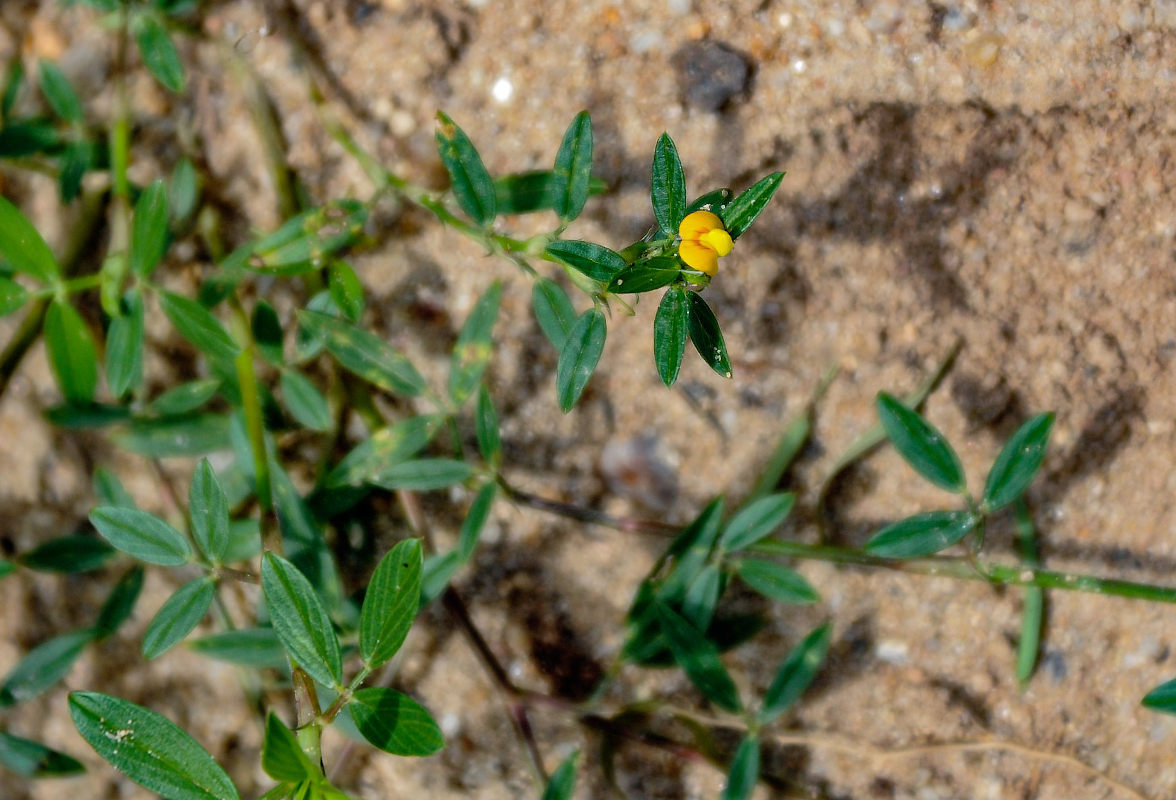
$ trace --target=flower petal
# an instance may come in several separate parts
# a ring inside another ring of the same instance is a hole
[[[709,232],[717,229],[722,230],[723,226],[721,219],[712,212],[704,210],[698,210],[684,217],[679,227],[679,234],[683,240],[697,240]]]
[[[720,258],[729,254],[733,247],[733,241],[730,235],[724,230],[720,228],[708,232],[699,238],[700,243],[713,249]]]
[[[705,245],[691,239],[683,239],[679,248],[679,257],[690,267],[713,277],[717,274],[718,258],[716,251]]]

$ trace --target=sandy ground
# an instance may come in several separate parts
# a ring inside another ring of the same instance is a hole
[[[547,166],[567,122],[584,107],[595,121],[598,172],[611,186],[569,233],[621,246],[649,226],[648,167],[654,140],[665,129],[676,139],[692,191],[744,186],[772,169],[789,172],[777,197],[706,292],[725,329],[735,376],[724,382],[691,357],[674,392],[662,389],[651,363],[652,303],[611,321],[604,363],[576,414],[559,415],[552,389],[554,362],[529,314],[527,281],[452,234],[410,215],[381,248],[353,259],[372,296],[370,318],[440,381],[453,332],[491,279],[506,280],[492,383],[504,417],[508,475],[528,489],[620,513],[689,520],[715,492],[745,493],[777,434],[832,364],[841,371],[819,407],[814,440],[793,476],[806,520],[828,466],[873,419],[874,393],[911,389],[958,337],[965,347],[926,413],[954,442],[977,485],[1006,435],[1036,410],[1057,411],[1053,450],[1031,495],[1049,566],[1168,583],[1176,561],[1172,361],[1176,354],[1176,198],[1172,173],[1176,2],[824,2],[644,0],[629,2],[296,2],[289,9],[244,1],[208,4],[205,43],[184,45],[194,69],[189,92],[178,102],[138,85],[138,176],[171,163],[177,129],[190,131],[223,203],[263,230],[279,221],[250,120],[222,58],[228,46],[260,73],[277,106],[295,172],[318,200],[368,191],[363,175],[325,135],[305,97],[305,54],[334,106],[366,145],[410,178],[437,181],[432,115],[442,107],[478,142],[492,172]],[[831,664],[782,730],[795,737],[767,749],[766,767],[811,798],[1162,798],[1176,794],[1176,721],[1141,710],[1140,696],[1175,673],[1176,614],[1162,606],[1052,592],[1042,666],[1023,693],[1012,675],[1021,596],[975,584],[801,565],[825,598],[817,608],[777,610],[766,635],[727,660],[744,690],[762,693],[785,651],[824,617],[835,623]],[[573,694],[615,651],[630,593],[656,553],[656,544],[500,505],[477,565],[458,578],[493,646],[524,685]],[[400,681],[436,713],[450,740],[445,753],[423,761],[361,755],[341,784],[362,797],[536,797],[501,701],[441,612],[428,612],[412,638]],[[87,468],[110,463],[140,497],[158,497],[151,472],[92,437],[51,430],[39,415],[56,397],[38,347],[0,405],[0,536],[18,551],[81,526],[90,503]],[[257,725],[244,714],[236,673],[174,653],[146,667],[137,656],[138,636],[179,576],[153,570],[133,623],[77,666],[65,686],[108,690],[168,713],[218,755],[247,794],[261,793]],[[0,674],[49,633],[87,624],[107,585],[20,573],[0,582]],[[86,9],[6,2],[4,17],[35,32],[26,46],[54,56],[103,113],[109,41]],[[835,539],[859,544],[878,523],[943,503],[888,451],[868,461],[839,494]],[[622,748],[617,779],[630,797],[714,797],[720,774],[634,745]],[[28,785],[0,776],[2,798],[142,797],[87,754],[87,777]],[[86,755],[65,714],[64,691],[55,691],[6,715],[5,728]],[[573,747],[599,744],[557,713],[536,716],[550,766]],[[667,695],[683,706],[699,703],[684,678],[625,672],[627,697]],[[611,479],[600,457],[645,436],[631,481]],[[57,234],[49,185],[29,182],[24,199]],[[171,265],[179,281],[205,268],[196,251],[181,249]],[[578,797],[608,796],[593,754]],[[1007,524],[992,535],[994,558],[1009,553]],[[909,752],[902,748],[960,741],[978,745]],[[173,368],[162,356],[148,367],[159,381]],[[182,485],[188,465],[171,465]]]

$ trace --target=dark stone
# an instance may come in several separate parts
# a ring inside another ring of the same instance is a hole
[[[737,101],[746,99],[753,72],[749,57],[728,45],[720,42],[706,40],[686,44],[675,53],[673,63],[678,72],[679,83],[687,104],[711,112],[722,111]]]

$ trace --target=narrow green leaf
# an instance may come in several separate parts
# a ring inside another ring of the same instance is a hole
[[[708,365],[722,377],[731,378],[732,370],[723,336],[716,317],[701,295],[696,292],[686,292],[690,302],[688,330],[691,340],[699,354]]]
[[[80,430],[100,428],[124,422],[130,418],[132,412],[126,406],[95,403],[83,404],[66,403],[47,409],[45,413],[46,418],[54,425],[65,429]]]
[[[344,486],[358,486],[364,483],[377,481],[383,473],[410,458],[426,446],[441,426],[443,419],[440,415],[423,415],[406,419],[376,431],[347,454],[325,478],[324,485],[329,488]]]
[[[323,335],[326,348],[344,368],[365,380],[385,390],[409,396],[421,395],[426,389],[424,380],[408,359],[374,335],[343,320],[316,311],[305,310],[298,312],[301,323],[313,332]]]
[[[63,204],[69,204],[80,194],[82,183],[86,172],[95,163],[95,145],[91,141],[69,142],[64,148],[59,158],[58,182]]]
[[[0,708],[26,701],[40,694],[64,678],[86,645],[95,639],[92,630],[79,630],[56,636],[42,643],[27,653],[8,674],[0,688]]]
[[[703,632],[663,603],[658,602],[656,608],[662,631],[678,665],[682,667],[692,682],[706,698],[720,707],[733,713],[738,713],[742,708],[735,685],[720,659],[718,651]]]
[[[47,747],[37,742],[22,738],[0,731],[0,765],[25,778],[42,778],[61,777],[85,772],[84,765],[70,756]]]
[[[719,534],[724,505],[723,497],[718,497],[706,506],[696,519],[673,540],[663,556],[663,561],[672,561],[673,569],[663,582],[658,593],[659,598],[672,604],[680,602],[702,568],[710,559]],[[658,573],[655,568],[650,577]]]
[[[22,285],[6,277],[0,276],[0,317],[10,314],[20,309],[28,301],[28,292]]]
[[[17,565],[9,561],[0,558],[0,579],[16,571]]]
[[[146,562],[163,566],[179,566],[189,562],[192,556],[191,548],[181,533],[165,522],[142,510],[117,507],[99,507],[90,512],[89,518],[100,534],[116,548]]]
[[[259,352],[264,359],[272,365],[279,366],[283,365],[283,332],[276,310],[268,303],[263,300],[256,303],[251,320],[251,331]]]
[[[419,539],[409,539],[400,542],[382,558],[369,582],[360,617],[360,652],[366,666],[375,669],[393,657],[404,642],[418,609],[420,595],[423,558]]]
[[[588,196],[591,179],[593,152],[593,134],[591,121],[587,111],[580,111],[566,131],[555,160],[554,175],[551,189],[556,212],[564,223],[570,222],[580,215]]]
[[[735,198],[719,212],[719,216],[732,239],[736,239],[748,229],[766,206],[778,188],[784,176],[784,172],[775,172],[766,176]]]
[[[669,237],[677,234],[679,224],[685,215],[686,197],[684,172],[675,144],[666,132],[659,137],[655,147],[652,170],[651,191],[651,198],[655,216],[662,231]]]
[[[41,59],[39,63],[39,74],[41,91],[54,114],[63,121],[76,125],[84,123],[84,114],[81,102],[68,80],[56,64],[46,59]]]
[[[79,313],[67,302],[55,299],[49,306],[44,325],[44,334],[52,368],[63,394],[70,402],[83,404],[92,402],[97,382],[97,355],[95,345],[88,328]]]
[[[720,544],[728,551],[742,550],[768,536],[782,525],[794,506],[795,500],[795,493],[781,493],[766,496],[751,502],[736,514],[727,525],[720,539]]]
[[[176,164],[173,170],[168,183],[167,200],[173,222],[178,225],[182,225],[188,221],[196,210],[200,197],[200,180],[192,161],[186,157],[182,157]]]
[[[135,508],[136,504],[119,479],[112,471],[104,467],[97,467],[94,472],[92,482],[93,491],[99,501],[99,505],[115,506]]]
[[[92,631],[95,638],[104,639],[112,635],[130,617],[142,589],[144,578],[144,571],[142,565],[136,565],[127,571],[115,586],[102,606]]]
[[[262,750],[262,769],[272,778],[279,781],[299,782],[305,780],[322,779],[322,774],[304,753],[294,733],[283,724],[272,711],[267,716],[265,735]]]
[[[254,517],[245,519],[231,520],[229,528],[229,542],[221,562],[230,564],[253,560],[261,551],[260,521]]]
[[[444,592],[453,576],[464,562],[457,550],[441,553],[435,553],[425,559],[422,572],[421,606],[426,605],[434,600]]]
[[[24,567],[40,571],[67,573],[79,573],[97,570],[106,565],[116,552],[110,545],[94,536],[74,535],[51,540],[18,557],[18,562]]]
[[[804,640],[793,649],[785,659],[765,696],[763,706],[758,715],[759,722],[763,725],[769,724],[790,708],[800,697],[811,683],[824,661],[832,636],[832,624],[826,624],[809,633]]]
[[[563,760],[552,774],[545,788],[542,800],[571,800],[573,796],[576,782],[580,754],[577,750]]]
[[[187,641],[186,647],[192,651],[213,659],[250,667],[283,669],[289,666],[285,651],[275,631],[271,628],[252,628],[218,633]]]
[[[388,490],[403,489],[415,491],[429,491],[443,488],[465,482],[473,476],[474,468],[468,462],[451,459],[439,458],[428,458],[402,462],[382,470],[369,481]]]
[[[1143,706],[1154,711],[1170,714],[1176,714],[1176,678],[1155,688],[1145,696],[1141,702]]]
[[[52,122],[45,120],[24,120],[7,122],[0,130],[0,156],[11,158],[18,158],[50,152],[62,146],[63,137]],[[17,271],[23,271],[17,266]]]
[[[262,566],[262,588],[275,631],[293,660],[318,682],[333,688],[341,688],[342,668],[340,647],[329,617],[311,583],[292,563],[272,553],[265,553]]]
[[[70,714],[79,733],[101,757],[132,780],[147,789],[171,800],[239,800],[239,794],[228,776],[207,751],[188,734],[164,716],[125,700],[94,692],[72,692],[69,697]]]
[[[461,406],[475,391],[488,365],[493,352],[492,331],[498,315],[501,292],[501,282],[495,281],[478,301],[463,325],[453,350],[449,379],[449,396],[454,406]]]
[[[592,279],[607,284],[611,282],[627,265],[623,257],[614,251],[602,245],[592,242],[577,240],[556,240],[549,243],[545,249],[545,256],[552,260],[566,265],[582,273]]]
[[[666,386],[670,387],[676,382],[682,362],[689,323],[690,302],[685,291],[679,288],[671,288],[664,295],[659,305],[653,327],[655,364],[661,379]]]
[[[960,493],[966,491],[965,477],[958,457],[943,435],[919,415],[889,394],[882,392],[878,395],[876,404],[880,419],[889,439],[907,463],[926,479],[936,485],[951,492]]]
[[[280,381],[281,393],[287,409],[298,423],[307,428],[320,431],[328,431],[333,427],[333,421],[327,401],[310,380],[300,373],[292,369],[282,370]]]
[[[732,191],[728,188],[721,188],[703,194],[688,205],[685,211],[686,216],[698,210],[707,210],[721,217],[724,208],[729,204],[733,197]]]
[[[409,697],[392,689],[378,688],[367,688],[356,691],[348,706],[358,729],[371,744],[379,749],[396,755],[411,756],[426,756],[437,752],[445,746],[443,735],[428,711]]]
[[[143,62],[146,67],[161,85],[173,92],[182,92],[184,88],[184,71],[179,55],[167,31],[153,13],[143,12],[132,16],[132,31]]]
[[[473,554],[482,530],[493,506],[497,487],[494,481],[489,481],[481,488],[471,504],[460,530],[457,550],[463,562],[468,560]]]
[[[159,178],[143,190],[135,206],[131,239],[130,265],[134,274],[143,277],[150,276],[165,253],[169,239],[167,193],[165,182]]]
[[[451,178],[453,194],[461,207],[476,224],[487,227],[496,217],[496,196],[494,184],[479,154],[468,136],[445,113],[437,112],[441,127],[435,135],[440,156]]]
[[[687,590],[683,599],[681,611],[683,617],[701,631],[707,631],[716,610],[722,586],[722,573],[716,564],[706,564],[699,572]]]
[[[208,461],[204,458],[197,467],[189,487],[189,515],[193,537],[201,550],[215,565],[222,562],[229,543],[230,516],[227,497]]]
[[[557,351],[562,350],[568,334],[575,324],[577,318],[571,302],[567,295],[559,285],[548,279],[540,278],[535,281],[532,290],[532,305],[535,317],[545,335]]]
[[[4,72],[2,96],[0,94],[0,116],[6,124],[8,122],[25,80],[25,73],[22,58],[18,52],[9,58]]]
[[[873,536],[864,549],[871,554],[886,558],[915,558],[934,554],[960,541],[976,526],[977,518],[965,511],[937,511],[912,516],[889,525]]]
[[[581,315],[569,333],[558,362],[556,379],[558,400],[562,411],[566,414],[575,406],[592,375],[602,354],[607,334],[607,325],[604,315],[599,309],[593,308]]]
[[[479,392],[475,411],[476,433],[480,453],[488,465],[496,468],[501,460],[502,451],[499,421],[492,399],[485,385],[481,385]]]
[[[758,559],[746,559],[739,562],[736,568],[737,573],[741,579],[757,592],[768,598],[782,603],[805,604],[817,602],[821,597],[804,577],[790,569],[774,562]]]
[[[196,456],[219,450],[230,449],[229,417],[217,414],[200,414],[162,419],[134,419],[126,432],[114,436],[115,441],[122,447],[140,455],[155,458],[178,456]]]
[[[169,389],[150,402],[145,409],[149,412],[162,417],[185,415],[200,408],[209,402],[221,388],[222,382],[219,378],[196,379]]]
[[[121,304],[122,314],[112,319],[107,332],[105,364],[106,380],[111,393],[116,398],[121,398],[141,385],[143,373],[144,309],[141,294],[134,289],[127,292]]]
[[[206,615],[215,595],[215,583],[210,577],[202,577],[189,582],[176,591],[160,608],[149,625],[144,635],[141,648],[143,656],[149,660],[155,659],[169,650],[185,638]]]
[[[1010,438],[996,459],[987,477],[983,502],[984,507],[991,513],[1011,503],[1023,494],[1039,470],[1045,458],[1050,433],[1055,417],[1054,413],[1043,413],[1035,416],[1022,425]]]
[[[608,291],[616,293],[630,293],[637,294],[652,291],[672,284],[681,274],[681,264],[676,258],[664,257],[656,257],[645,261],[641,261],[625,268],[615,275],[608,286]]]
[[[240,348],[216,318],[206,308],[196,301],[170,292],[161,292],[159,296],[161,306],[165,314],[179,333],[200,350],[211,358],[232,361],[240,352]]]
[[[729,768],[727,782],[720,796],[720,800],[747,800],[754,790],[759,778],[760,768],[760,744],[756,735],[749,732],[741,741]]]
[[[363,313],[365,306],[365,299],[363,287],[357,275],[349,265],[340,261],[332,261],[329,270],[329,290],[332,298],[337,306],[350,321],[358,322]]]
[[[1024,606],[1022,614],[1022,625],[1016,665],[1016,674],[1020,688],[1024,690],[1036,668],[1042,633],[1044,618],[1044,589],[1027,585],[1024,589]],[[1039,567],[1039,560],[1034,525],[1023,500],[1016,505],[1017,529],[1017,543],[1022,563],[1031,568]]]

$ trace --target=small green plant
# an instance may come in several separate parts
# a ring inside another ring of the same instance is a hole
[[[407,182],[364,151],[310,85],[323,125],[371,177],[372,193],[312,205],[291,198],[292,214],[274,231],[239,242],[208,241],[217,262],[189,294],[163,287],[172,244],[199,234],[193,221],[208,213],[194,161],[178,158],[168,177],[134,186],[126,77],[130,41],[154,78],[172,93],[185,90],[184,67],[172,37],[197,10],[195,3],[89,0],[120,45],[115,106],[104,143],[66,77],[51,61],[38,64],[39,94],[50,115],[20,113],[28,91],[20,61],[10,63],[2,89],[0,155],[9,167],[53,172],[63,201],[85,205],[80,242],[106,224],[106,247],[93,270],[81,274],[83,243],[56,255],[16,204],[0,197],[0,315],[26,315],[0,358],[0,396],[34,340],[43,336],[62,402],[45,412],[62,429],[102,429],[116,445],[145,459],[199,458],[171,515],[140,509],[112,471],[96,468],[90,528],[0,561],[0,578],[24,570],[77,574],[123,569],[89,628],[57,634],[33,649],[0,681],[0,766],[28,779],[71,775],[85,769],[75,757],[3,730],[4,710],[54,689],[87,646],[116,635],[134,612],[146,569],[177,570],[183,581],[148,623],[139,648],[148,661],[183,645],[191,655],[237,664],[289,704],[262,703],[260,766],[272,781],[263,798],[342,799],[319,743],[328,725],[395,756],[427,756],[445,747],[441,730],[426,707],[394,688],[396,659],[421,609],[437,601],[450,614],[511,706],[545,799],[571,798],[584,757],[578,750],[562,759],[550,777],[526,716],[532,703],[558,708],[610,742],[626,733],[706,757],[726,773],[725,800],[748,798],[762,777],[761,746],[819,676],[836,635],[832,621],[822,622],[779,655],[772,682],[761,691],[739,690],[723,656],[759,633],[764,617],[733,612],[732,593],[748,589],[772,605],[818,604],[822,595],[790,563],[808,559],[1024,587],[1024,621],[1015,671],[1022,685],[1034,674],[1047,588],[1176,602],[1175,589],[1041,569],[1025,493],[1044,462],[1054,415],[1027,419],[997,454],[979,496],[973,495],[955,450],[917,411],[936,381],[903,400],[883,392],[876,397],[879,423],[839,460],[819,493],[818,513],[838,472],[888,440],[918,475],[957,498],[953,507],[910,516],[882,528],[861,549],[780,537],[798,497],[778,487],[812,432],[812,406],[786,425],[751,492],[737,503],[716,496],[684,527],[616,518],[530,494],[515,487],[490,382],[504,284],[493,282],[460,325],[443,386],[427,380],[412,360],[365,324],[366,290],[346,258],[370,242],[367,220],[382,203],[408,203],[453,233],[474,240],[530,282],[534,319],[556,353],[553,400],[567,414],[581,401],[602,356],[611,314],[630,309],[626,296],[661,292],[653,327],[654,369],[667,388],[678,380],[688,338],[709,368],[730,378],[732,361],[705,290],[780,187],[784,173],[774,171],[737,194],[723,187],[690,198],[677,149],[668,133],[655,140],[651,173],[651,228],[641,239],[621,248],[564,236],[592,198],[607,189],[592,174],[594,142],[590,115],[583,111],[569,124],[550,169],[492,176],[471,139],[450,117],[439,113],[436,142],[451,188],[435,192]],[[665,548],[634,592],[620,649],[590,698],[575,702],[518,687],[480,634],[453,582],[473,565],[495,504],[504,501],[565,518],[666,537]],[[104,760],[144,788],[174,800],[238,800],[242,794],[221,765],[191,735],[157,712],[95,689],[67,696],[75,728]],[[677,740],[646,727],[665,700],[610,706],[609,690],[624,679],[623,666],[679,670],[721,719],[685,713],[694,740]],[[148,309],[155,308],[200,357],[199,377],[159,390],[145,376]],[[404,520],[395,543],[364,541],[384,550],[370,574],[344,576],[357,507],[396,503]],[[452,549],[434,546],[415,497],[462,486],[460,531]],[[1016,515],[1020,561],[990,562],[983,546],[989,521],[1011,507]],[[543,214],[551,229],[525,238],[506,231],[515,215]],[[235,582],[260,587],[252,606],[230,611],[224,593]],[[1145,697],[1147,707],[1176,713],[1175,680]],[[296,308],[280,313],[258,284],[287,290]],[[78,308],[92,297],[105,315],[96,326]],[[737,734],[726,749],[710,733],[719,726]],[[85,189],[88,172],[103,173],[102,189]],[[596,759],[607,775],[610,747]]]

